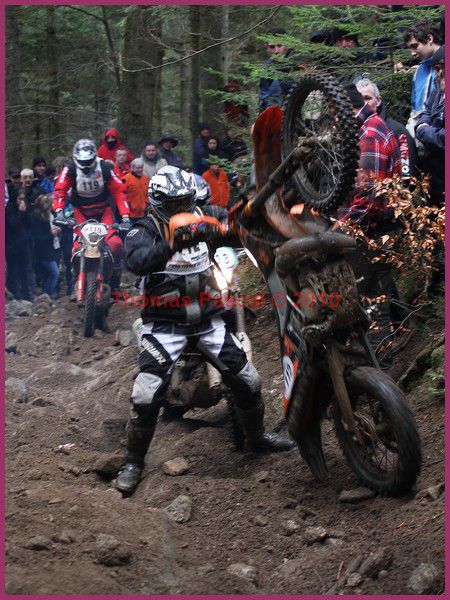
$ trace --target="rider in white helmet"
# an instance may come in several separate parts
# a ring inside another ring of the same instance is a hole
[[[97,157],[96,146],[92,140],[84,138],[76,142],[73,149],[72,159],[62,170],[55,184],[53,195],[53,208],[58,217],[62,216],[66,195],[71,191],[71,203],[74,208],[74,217],[78,224],[92,218],[109,225],[113,224],[115,220],[113,212],[108,203],[111,195],[122,218],[121,229],[128,229],[130,225],[129,214],[129,208],[126,198],[126,187],[113,171],[113,166]],[[123,246],[120,236],[116,231],[110,230],[105,239],[111,250],[114,260],[114,268],[111,286],[114,290],[120,284],[121,261]],[[80,230],[75,228],[75,239],[73,247],[73,254],[81,244],[76,237]]]
[[[139,360],[140,372],[135,380],[131,396],[131,412],[127,427],[127,449],[126,464],[118,476],[115,487],[125,494],[132,494],[139,483],[147,451],[153,436],[160,408],[163,404],[173,366],[187,345],[191,343],[221,372],[223,382],[231,388],[235,395],[236,409],[245,431],[249,447],[255,451],[288,450],[294,446],[291,442],[265,431],[263,423],[264,407],[261,396],[261,378],[253,365],[249,362],[241,345],[228,329],[221,315],[224,309],[220,293],[214,281],[212,260],[216,247],[226,245],[240,245],[239,241],[223,235],[218,224],[192,222],[175,231],[173,245],[169,244],[168,233],[170,218],[179,213],[195,213],[199,215],[212,216],[219,220],[226,218],[226,210],[216,206],[206,205],[199,209],[196,204],[197,186],[194,175],[175,167],[163,167],[150,181],[149,192],[151,215],[133,225],[125,240],[126,265],[129,270],[143,277],[144,307],[141,314],[143,324],[139,331],[140,349]]]

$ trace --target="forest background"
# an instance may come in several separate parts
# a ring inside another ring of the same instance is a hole
[[[280,39],[292,48],[307,68],[324,67],[342,80],[366,72],[378,83],[391,116],[405,123],[409,112],[411,74],[393,70],[398,61],[408,66],[410,57],[403,44],[403,32],[410,23],[425,17],[438,21],[443,14],[444,6],[189,6],[22,6],[6,7],[6,131],[8,168],[29,166],[34,155],[42,154],[50,160],[58,155],[67,156],[77,138],[91,136],[98,144],[107,128],[117,127],[126,145],[136,154],[147,141],[159,139],[161,132],[169,131],[181,141],[177,148],[188,165],[191,161],[191,148],[200,121],[207,121],[219,137],[223,130],[223,102],[230,99],[249,106],[250,122],[258,115],[258,85],[268,57],[265,48],[269,29],[282,28],[288,33]],[[308,42],[313,30],[338,26],[359,37],[360,48],[344,49]],[[380,38],[386,39],[384,58],[374,61],[375,45]],[[240,91],[232,95],[222,90],[231,79],[240,83]],[[239,132],[248,142],[249,126]]]

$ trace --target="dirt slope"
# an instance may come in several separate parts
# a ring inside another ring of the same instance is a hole
[[[409,594],[408,579],[419,563],[431,563],[436,568],[434,588],[438,593],[443,587],[444,549],[443,494],[431,499],[425,489],[443,482],[443,406],[421,386],[409,396],[424,445],[424,467],[416,490],[404,499],[374,498],[350,505],[338,502],[339,492],[359,486],[346,465],[328,421],[324,425],[325,449],[331,476],[327,486],[316,483],[296,451],[279,455],[257,455],[234,452],[227,433],[225,406],[210,411],[204,418],[159,424],[143,480],[135,495],[125,500],[114,490],[112,478],[101,477],[91,469],[108,459],[116,464],[123,452],[123,429],[128,413],[128,397],[136,371],[136,347],[115,345],[115,330],[129,327],[137,311],[112,308],[109,322],[112,332],[86,340],[80,336],[81,312],[64,297],[39,316],[19,317],[7,322],[7,332],[17,334],[17,353],[7,353],[7,376],[23,379],[27,390],[7,393],[7,592],[11,594],[323,594],[328,592],[355,558],[368,556],[371,551],[386,548],[374,575],[351,579],[345,593],[374,594]],[[267,310],[250,329],[256,364],[262,374],[269,421],[274,426],[281,418],[281,378],[274,324]],[[171,521],[162,510],[180,495],[188,496],[192,504],[191,518],[182,524]],[[187,473],[173,478],[163,473],[162,463],[174,457],[184,457],[191,467]],[[315,534],[328,539],[310,544]],[[115,536],[113,542],[100,534]],[[314,532],[310,527],[325,528]]]

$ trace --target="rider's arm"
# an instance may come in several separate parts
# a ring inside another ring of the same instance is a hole
[[[121,217],[129,217],[130,209],[126,197],[126,187],[124,183],[119,179],[111,168],[109,178],[106,185],[108,190],[111,194],[113,198],[118,210]]]
[[[55,212],[59,210],[64,210],[64,205],[65,199],[67,194],[74,184],[74,182],[71,176],[69,168],[66,165],[62,170],[55,184],[53,191],[53,209]]]
[[[146,275],[163,268],[166,263],[173,254],[168,241],[159,239],[158,234],[152,234],[147,228],[140,225],[135,225],[129,232],[125,239],[125,260],[127,268],[134,273],[138,275]]]

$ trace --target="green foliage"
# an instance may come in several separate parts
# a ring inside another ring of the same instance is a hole
[[[210,76],[219,74],[208,63],[208,53],[199,54],[201,78],[200,120],[212,120],[216,115],[205,114],[203,107],[207,98],[217,98],[220,103],[231,99],[239,104],[248,104],[252,120],[258,115],[258,86],[260,78],[285,76],[291,60],[281,59],[268,67],[265,43],[274,38],[266,32],[275,27],[283,27],[288,33],[278,39],[292,48],[296,65],[325,68],[342,80],[368,71],[380,85],[383,97],[391,115],[404,122],[408,114],[411,74],[394,72],[394,63],[409,61],[409,55],[403,47],[403,31],[408,25],[424,17],[437,21],[444,10],[443,6],[404,6],[400,11],[388,6],[279,6],[272,19],[259,28],[251,30],[253,26],[273,13],[272,6],[229,6],[229,31],[225,36],[235,38],[225,45],[228,57],[227,72],[219,73],[224,84],[235,79],[241,86],[240,93],[232,94],[202,84]],[[56,80],[50,78],[48,64],[47,24],[48,6],[23,5],[18,7],[20,33],[18,41],[7,38],[7,66],[11,61],[11,47],[16,43],[20,52],[20,91],[8,88],[10,100],[6,112],[7,121],[13,115],[20,115],[24,124],[24,164],[29,164],[36,151],[46,153],[50,157],[68,153],[75,139],[89,134],[98,142],[105,130],[116,123],[119,100],[116,70],[123,43],[127,15],[134,10],[133,6],[54,6],[58,72]],[[157,139],[163,130],[169,130],[181,140],[178,149],[189,164],[191,157],[192,138],[196,133],[181,117],[181,82],[186,76],[180,62],[161,68],[159,85],[161,110],[153,131],[144,133],[146,137]],[[164,50],[163,64],[183,59],[191,54],[190,6],[152,6],[162,16],[163,28],[161,39],[153,38]],[[310,33],[324,27],[341,27],[359,36],[360,47],[354,50],[309,43]],[[370,64],[366,59],[373,50],[373,41],[381,35],[389,37],[392,42],[387,58]],[[199,48],[203,49],[217,41],[206,27],[199,35]],[[59,135],[49,136],[49,117],[59,120]],[[221,13],[205,6],[202,22],[216,18]],[[49,105],[50,90],[58,89],[58,106]],[[114,47],[113,52],[110,47],[102,18],[106,18]],[[8,131],[7,150],[17,144],[17,140]],[[246,142],[251,143],[247,127],[243,135]],[[294,77],[305,71],[296,68]]]

